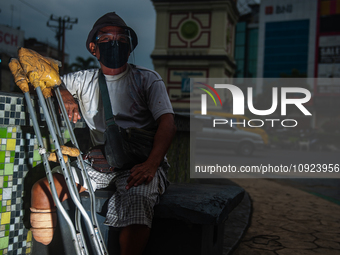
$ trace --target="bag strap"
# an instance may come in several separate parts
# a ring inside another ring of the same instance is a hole
[[[104,108],[105,118],[107,126],[114,124],[115,124],[113,112],[112,114],[112,107],[110,101],[107,85],[104,74],[103,74],[102,70],[99,70],[98,78],[99,86],[103,103]]]

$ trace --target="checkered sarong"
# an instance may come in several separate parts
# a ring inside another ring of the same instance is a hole
[[[128,190],[126,190],[127,180],[130,175],[130,170],[126,170],[109,173],[102,173],[93,169],[90,165],[86,164],[87,171],[90,178],[94,190],[104,188],[113,185],[115,186],[116,190],[109,201],[108,210],[104,224],[115,227],[123,227],[134,224],[146,225],[151,228],[152,220],[154,212],[153,208],[159,201],[160,195],[164,193],[169,182],[166,177],[166,172],[168,168],[168,164],[164,162],[163,167],[159,167],[152,181],[147,185],[143,184],[136,187],[132,187]],[[76,182],[87,188],[81,175],[80,170],[77,166],[76,162],[72,162],[72,169]],[[54,169],[53,172],[61,173],[60,169]]]

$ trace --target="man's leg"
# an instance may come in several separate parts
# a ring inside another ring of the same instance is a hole
[[[157,171],[157,172],[152,182],[147,185],[143,184],[126,190],[127,179],[130,175],[130,171],[121,171],[114,181],[116,188],[115,192],[109,201],[105,224],[118,228],[121,228],[120,239],[119,237],[121,251],[121,255],[142,254],[145,248],[149,238],[153,215],[153,209],[155,204],[157,204],[160,195],[164,193],[166,186],[166,177],[162,178],[161,169]]]
[[[34,184],[32,188],[32,193],[31,206],[35,208],[43,209],[47,209],[54,208],[55,206],[52,196],[47,178],[46,177],[42,179],[41,179]],[[69,196],[69,194],[67,186],[65,181],[64,176],[58,173],[54,173],[53,176],[54,182],[58,196],[59,196],[59,200],[62,201],[66,200]],[[77,188],[79,192],[80,193],[86,190],[83,186],[77,184]]]
[[[53,239],[53,235],[56,224],[56,210],[55,206],[47,178],[45,177],[34,184],[31,191],[31,217],[32,233],[36,241],[40,242],[46,245],[50,243]],[[60,201],[63,201],[69,197],[69,192],[63,175],[54,172],[53,176],[54,182],[58,196]],[[85,188],[78,184],[77,185],[78,191],[82,192],[86,190]]]
[[[146,225],[140,225],[134,224],[136,225],[132,225],[122,228],[119,239],[120,245],[121,255],[141,255],[143,252],[147,244],[149,238],[150,232],[150,228]]]

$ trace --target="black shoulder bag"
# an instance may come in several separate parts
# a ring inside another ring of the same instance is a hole
[[[115,168],[115,170],[121,170],[130,169],[137,164],[145,162],[149,156],[153,146],[154,136],[157,131],[150,131],[134,127],[125,129],[117,125],[115,121],[115,116],[113,115],[109,95],[105,78],[101,70],[98,77],[100,90],[103,103],[106,122],[106,129],[104,134],[105,140],[105,155],[109,165]]]

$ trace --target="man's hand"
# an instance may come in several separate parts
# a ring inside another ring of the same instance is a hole
[[[131,174],[127,181],[126,190],[134,186],[137,186],[143,183],[148,184],[152,181],[159,166],[163,160],[166,153],[176,132],[176,126],[175,126],[173,114],[169,113],[160,116],[157,120],[158,128],[155,135],[154,140],[153,148],[146,162],[139,164],[135,166],[131,169]]]
[[[73,117],[73,123],[76,123],[79,119],[80,121],[81,117],[79,111],[78,106],[73,97],[67,89],[64,89],[60,88],[60,92],[66,109],[68,116],[71,122]]]
[[[144,183],[149,184],[153,179],[158,168],[158,165],[156,164],[149,163],[148,160],[146,162],[136,165],[130,170],[131,173],[127,181],[128,184],[127,184],[126,188],[127,190],[134,186],[138,186]]]

